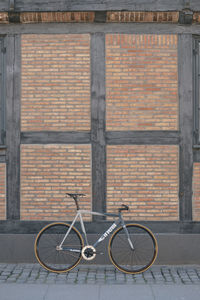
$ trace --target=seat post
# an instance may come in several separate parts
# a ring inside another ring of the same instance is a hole
[[[78,211],[80,209],[78,201],[78,196],[76,195],[74,195],[73,198],[75,202],[77,209]]]

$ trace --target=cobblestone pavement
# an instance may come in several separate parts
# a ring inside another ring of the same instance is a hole
[[[153,266],[147,271],[141,274],[135,275],[131,275],[125,274],[117,270],[111,265],[80,265],[68,273],[59,274],[48,272],[37,264],[0,264],[0,284],[5,283],[17,283],[21,284],[25,283],[40,284],[112,284],[122,284],[126,285],[135,284],[181,284],[185,285],[190,284],[200,284],[200,265],[184,266]]]

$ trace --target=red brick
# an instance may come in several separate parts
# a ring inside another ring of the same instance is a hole
[[[200,163],[194,163],[193,174],[193,220],[196,221],[200,221]]]
[[[75,23],[89,22],[93,22],[94,20],[94,12],[22,12],[24,13],[20,13],[20,22],[23,23],[69,23],[73,22],[71,23],[77,22]]]
[[[177,35],[155,35],[151,34],[147,35],[123,34],[108,34],[106,37],[106,83],[107,105],[107,130],[178,130],[178,81],[177,58]]]
[[[73,199],[66,198],[65,192],[78,192],[87,194],[87,198],[81,198],[80,203],[81,208],[89,210],[91,209],[91,178],[90,159],[91,153],[90,145],[21,145],[21,220],[70,220],[75,213],[75,205]]]
[[[90,36],[87,34],[71,34],[67,35],[61,34],[55,35],[40,34],[36,35],[22,35],[22,89],[21,112],[21,127],[23,131],[39,131],[46,130],[53,131],[90,130]]]
[[[150,145],[146,146],[140,145],[122,145],[120,146],[107,146],[107,208],[108,212],[117,211],[117,208],[123,203],[130,206],[130,212],[124,214],[124,218],[131,220],[179,220],[178,180],[178,146],[164,146]]]
[[[117,11],[119,12],[113,11],[109,12],[107,12],[107,22],[127,22],[125,23],[134,22],[144,22],[149,23],[153,22],[168,23],[178,23],[179,17],[179,12],[149,12],[141,11],[143,12],[135,11]]]
[[[8,13],[6,12],[0,12],[0,24],[4,23],[2,24],[8,24],[9,23],[8,18]]]

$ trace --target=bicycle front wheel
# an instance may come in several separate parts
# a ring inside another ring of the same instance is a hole
[[[44,227],[38,234],[35,241],[35,245],[34,249],[35,251],[35,255],[38,261],[43,267],[49,271],[54,272],[60,273],[69,271],[75,267],[80,262],[81,258],[81,252],[84,245],[83,239],[81,235],[77,229],[73,227],[67,236],[62,246],[63,247],[59,247],[61,244],[70,226],[70,225],[63,223],[53,223]]]
[[[109,242],[108,249],[109,256],[111,261],[117,269],[123,272],[130,274],[137,274],[146,271],[154,262],[156,258],[158,250],[157,242],[155,237],[149,229],[144,226],[137,224],[130,224],[126,225],[129,236],[129,240],[123,227],[118,228],[114,233],[111,238]]]

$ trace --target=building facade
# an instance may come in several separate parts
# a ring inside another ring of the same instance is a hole
[[[165,245],[163,234],[169,237],[174,235],[186,238],[186,245],[191,238],[196,241],[200,232],[200,99],[199,93],[200,55],[200,3],[194,0],[186,1],[138,1],[84,1],[53,1],[5,0],[0,2],[0,41],[1,45],[0,66],[0,111],[1,115],[0,162],[0,235],[4,240],[6,235],[21,234],[34,234],[48,221],[65,220],[70,221],[74,213],[74,202],[65,196],[66,192],[76,192],[85,193],[88,197],[81,199],[81,208],[115,213],[122,202],[130,206],[130,211],[124,214],[126,220],[145,223],[155,232],[161,235],[160,240]],[[93,233],[104,227],[105,222],[97,218],[91,219],[87,218],[88,230]]]

